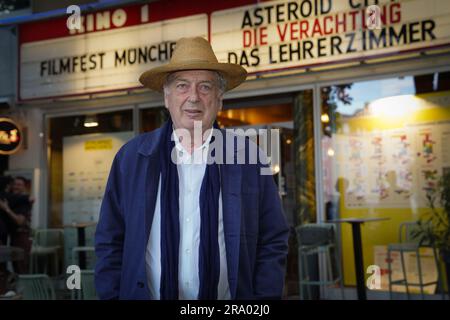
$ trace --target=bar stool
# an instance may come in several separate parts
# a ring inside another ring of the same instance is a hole
[[[324,286],[335,285],[339,283],[342,299],[345,299],[343,287],[343,280],[340,256],[338,250],[336,233],[334,224],[322,223],[318,224],[308,224],[302,225],[296,228],[298,244],[299,274],[299,285],[300,299],[305,299],[303,287],[306,286],[309,299],[311,296],[311,291],[310,286]],[[315,255],[324,255],[326,264],[326,272],[324,280],[311,280],[311,276],[308,264],[308,257]],[[336,267],[336,275],[333,271],[332,262]]]
[[[424,245],[414,240],[412,236],[414,229],[418,227],[417,222],[405,222],[400,224],[399,231],[399,243],[389,244],[387,250],[389,285],[389,291],[391,301],[392,299],[392,285],[405,285],[408,301],[410,298],[410,294],[409,287],[419,287],[422,300],[425,299],[424,288],[431,285],[440,285],[443,300],[445,297],[437,252],[436,247],[429,245]],[[423,278],[421,262],[420,248],[431,248],[433,252],[434,260],[437,270],[437,281],[424,282]],[[404,256],[405,253],[411,252],[415,253],[418,272],[418,283],[414,283],[408,282]],[[392,280],[392,267],[391,254],[396,251],[400,253],[400,257],[402,273],[402,279]]]
[[[52,263],[53,269],[53,273],[56,277],[59,273],[59,264],[60,260],[59,256],[64,247],[64,229],[38,229],[35,233],[33,240],[31,251],[30,266],[30,273],[39,273],[38,262],[40,257],[44,257],[44,274],[48,274],[48,263],[50,257]]]
[[[32,274],[22,275],[22,274],[18,276],[18,290],[24,300],[56,300],[54,285],[48,275],[44,274]]]
[[[95,287],[94,274],[95,274],[94,270],[81,270],[80,275],[81,279],[80,280],[80,284],[81,288],[79,290],[75,289],[71,291],[71,299],[74,300],[96,300],[98,299]]]

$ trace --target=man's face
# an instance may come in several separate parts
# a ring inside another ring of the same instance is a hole
[[[165,104],[170,113],[173,122],[176,129],[184,128],[192,132],[194,129],[194,121],[201,121],[203,130],[209,129],[212,125],[219,111],[222,107],[222,98],[223,94],[219,88],[218,78],[215,72],[204,70],[190,70],[177,72],[172,75],[172,80],[167,86],[165,90]]]
[[[20,194],[25,193],[26,190],[24,181],[21,179],[14,179],[12,186],[12,193],[16,194]]]

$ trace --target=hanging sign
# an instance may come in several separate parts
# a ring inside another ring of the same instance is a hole
[[[0,118],[0,154],[4,155],[8,155],[13,154],[19,150],[22,142],[22,134],[20,129],[18,125],[12,120],[8,118]]]

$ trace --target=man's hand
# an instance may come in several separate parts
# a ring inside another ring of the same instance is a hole
[[[19,215],[13,212],[9,206],[8,202],[5,198],[5,200],[0,200],[0,209],[7,213],[10,218],[17,224],[15,225],[21,226],[26,224],[26,219],[23,215]]]
[[[9,205],[7,200],[5,198],[4,200],[0,200],[0,209],[6,212],[10,211]]]

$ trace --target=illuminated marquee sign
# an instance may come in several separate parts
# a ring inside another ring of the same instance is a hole
[[[147,69],[166,63],[169,59],[177,40],[182,37],[201,36],[209,39],[220,61],[240,64],[251,73],[276,72],[324,65],[358,61],[446,47],[450,46],[450,7],[447,0],[282,0],[270,1],[248,0],[198,0],[189,6],[183,0],[158,1],[89,13],[81,16],[81,29],[69,30],[66,25],[66,18],[26,23],[20,26],[19,39],[20,49],[19,100],[60,97],[139,88],[138,76]],[[368,16],[369,8],[374,6],[378,9],[372,14]]]
[[[207,14],[201,14],[155,22],[148,22],[148,17],[144,14],[136,15],[136,12],[118,9],[95,14],[89,14],[82,19],[81,30],[69,30],[60,20],[58,26],[64,30],[65,34],[47,39],[36,41],[22,41],[20,48],[20,100],[85,94],[117,90],[123,90],[142,87],[137,78],[140,74],[169,60],[177,40],[181,37],[201,36],[207,38]]]
[[[0,154],[4,155],[8,155],[13,154],[19,150],[22,142],[22,135],[21,131],[16,123],[10,119],[6,118],[0,118]]]
[[[237,63],[254,73],[307,67],[340,62],[360,60],[395,54],[445,46],[450,44],[450,7],[447,0],[382,0],[378,1],[340,0],[309,0],[295,1],[283,0],[262,2],[258,4],[214,12],[211,18],[211,43],[220,61]],[[372,22],[375,17],[362,5],[366,3],[377,4],[379,23],[374,26]]]

